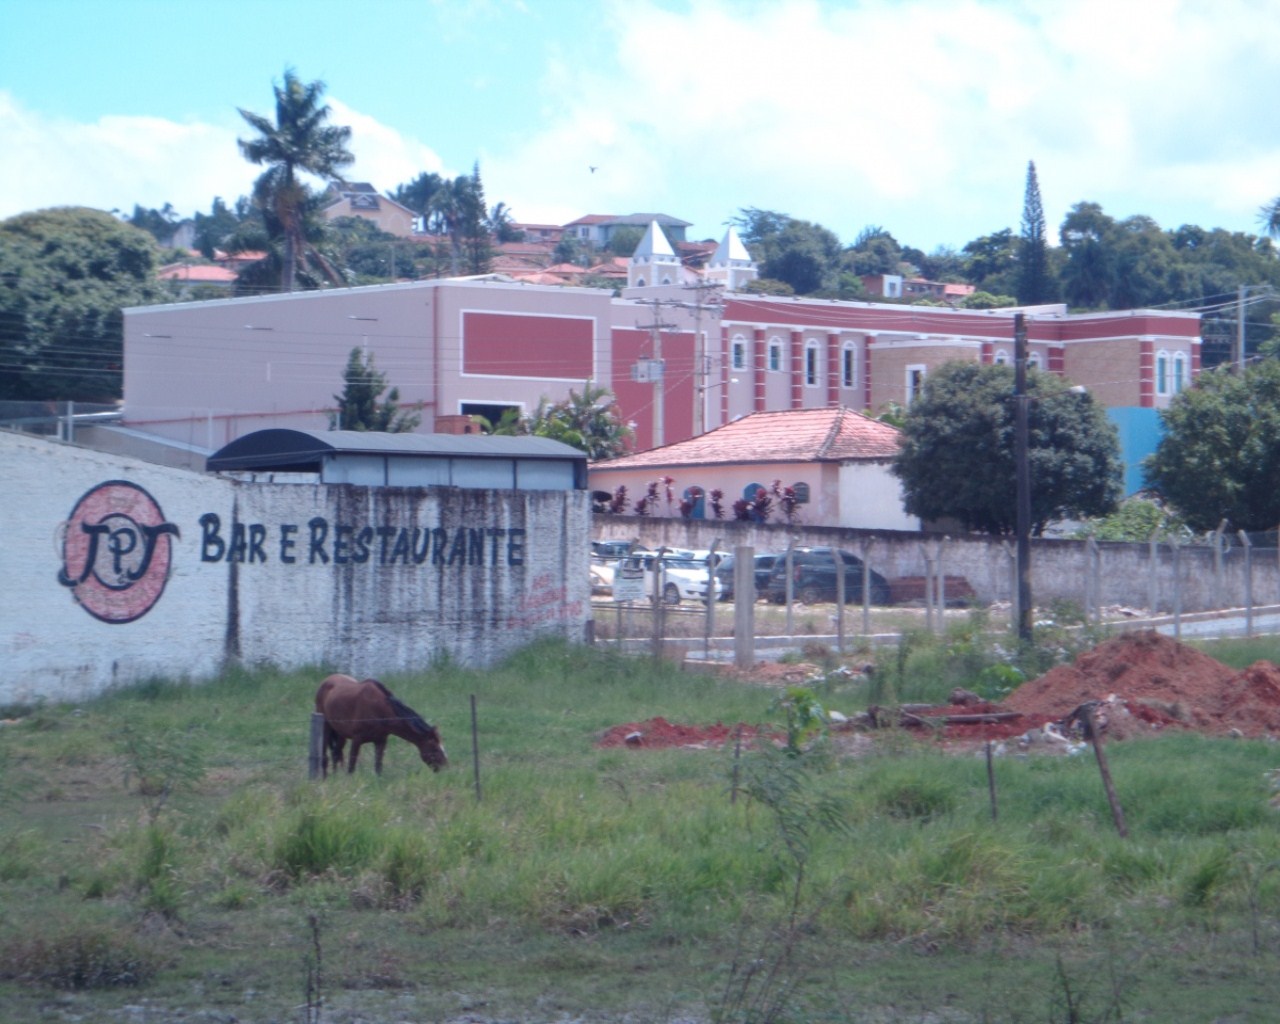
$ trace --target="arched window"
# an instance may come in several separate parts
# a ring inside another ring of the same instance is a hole
[[[1167,351],[1162,350],[1157,353],[1155,367],[1155,378],[1156,394],[1163,396],[1169,394],[1169,355]]]
[[[641,288],[646,287],[646,283],[645,278],[641,277],[637,279],[636,286]]]
[[[1187,380],[1186,365],[1186,354],[1181,352],[1174,353],[1172,364],[1172,390],[1173,394],[1178,394],[1185,388]]]
[[[731,346],[731,354],[732,368],[736,370],[742,370],[746,368],[746,340],[742,335],[737,335],[732,339]]]
[[[851,388],[856,386],[857,378],[857,357],[856,346],[854,342],[845,342],[842,347],[841,354],[841,386],[845,388]]]
[[[1006,365],[1009,363],[1010,359],[1008,351],[1004,349],[998,349],[994,351],[993,362],[996,365]]]
[[[705,490],[699,486],[693,485],[684,490],[681,505],[681,513],[684,518],[699,519],[705,519]]]
[[[811,498],[810,485],[805,482],[798,482],[793,485],[793,490],[797,504],[805,504],[810,502]]]
[[[817,342],[810,341],[806,344],[804,356],[805,360],[804,364],[805,384],[809,386],[816,386],[819,382],[819,354]]]
[[[783,370],[782,359],[783,348],[781,340],[775,337],[769,339],[767,356],[768,362],[768,370],[776,372]]]
[[[1032,352],[1028,354],[1027,361],[1027,369],[1040,369],[1041,365],[1041,359],[1039,353]]]
[[[750,504],[754,502],[758,492],[762,490],[766,492],[770,489],[759,483],[750,483],[743,488],[742,496],[744,501]],[[749,517],[754,521],[759,521],[753,510]]]

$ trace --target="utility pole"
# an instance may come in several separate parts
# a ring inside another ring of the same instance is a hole
[[[694,338],[694,389],[693,434],[698,437],[706,431],[706,396],[708,389],[707,378],[710,372],[710,358],[707,352],[701,327],[703,309],[713,309],[718,313],[722,308],[722,304],[715,302],[704,302],[704,292],[714,292],[723,287],[719,282],[710,282],[700,279],[697,283],[685,286],[685,289],[694,291],[696,296],[693,306],[695,315]]]
[[[1247,286],[1241,284],[1238,288],[1237,305],[1237,335],[1235,347],[1235,354],[1234,364],[1237,375],[1243,374],[1245,367],[1245,301],[1248,290]]]
[[[1027,355],[1027,333],[1024,313],[1016,313],[1014,317],[1015,365],[1015,453],[1016,475],[1016,558],[1018,582],[1016,607],[1018,636],[1020,641],[1028,643],[1032,641],[1032,597],[1030,577],[1030,529],[1031,525],[1028,438],[1028,397],[1026,393]]]
[[[656,298],[651,300],[638,300],[651,302],[654,308],[653,322],[636,327],[650,332],[651,344],[651,357],[649,361],[648,378],[654,386],[652,447],[658,448],[664,445],[665,391],[665,367],[661,351],[661,331],[675,329],[676,324],[660,321],[658,313],[662,301]]]

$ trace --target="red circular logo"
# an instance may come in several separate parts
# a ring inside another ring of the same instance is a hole
[[[75,599],[91,616],[108,623],[129,623],[146,614],[162,596],[172,562],[172,537],[180,534],[177,525],[166,522],[157,503],[144,489],[126,481],[108,481],[90,490],[77,502],[62,530],[62,566],[57,581],[71,589]]]

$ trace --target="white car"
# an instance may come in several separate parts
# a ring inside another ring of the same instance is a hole
[[[656,589],[665,603],[674,605],[684,600],[706,601],[709,580],[713,588],[712,593],[718,597],[721,585],[708,571],[706,563],[676,556],[662,556],[662,578]],[[619,563],[622,568],[642,569],[644,576],[644,593],[651,599],[654,595],[656,566],[660,556],[654,552],[636,553]]]
[[[615,570],[613,566],[607,565],[600,562],[592,562],[590,566],[590,572],[591,590],[593,595],[607,595],[612,593]]]

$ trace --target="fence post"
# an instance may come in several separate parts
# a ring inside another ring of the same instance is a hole
[[[1010,580],[1010,627],[1011,631],[1015,630],[1017,625],[1021,620],[1019,605],[1019,594],[1016,552],[1010,546],[1008,542],[1001,540],[1001,546],[1008,559],[1008,568]]]
[[[796,541],[794,537],[789,540],[784,556],[785,580],[786,630],[789,639],[794,636],[793,619],[793,612],[794,588],[793,583],[794,563],[793,550],[796,545]]]
[[[1181,634],[1182,588],[1180,561],[1180,543],[1178,537],[1173,537],[1171,543],[1173,558],[1172,562],[1174,597],[1174,638],[1180,640]]]
[[[1252,545],[1247,533],[1242,528],[1238,533],[1244,552],[1244,600],[1246,612],[1246,637],[1252,638],[1253,634],[1253,602],[1252,579]]]
[[[740,669],[750,669],[754,664],[755,629],[754,624],[755,603],[754,598],[754,546],[737,545],[734,549],[734,589],[735,593],[734,612],[734,664]],[[745,602],[739,597],[748,588],[754,599]]]
[[[1086,541],[1086,545],[1088,580],[1087,589],[1092,599],[1093,622],[1100,627],[1102,622],[1102,592],[1100,549],[1094,536],[1089,536]]]
[[[925,567],[924,576],[924,595],[926,618],[926,632],[934,633],[933,610],[933,560],[929,552],[927,544],[922,542],[920,548]]]
[[[710,663],[710,640],[714,632],[717,596],[715,586],[716,582],[717,550],[721,540],[717,537],[712,543],[708,553],[706,562],[708,571],[707,588],[707,602],[704,641],[704,662]]]
[[[864,636],[870,636],[870,573],[869,558],[870,552],[875,540],[864,538],[859,540],[858,547],[863,566],[862,579],[863,594],[862,607],[862,632]]]
[[[308,777],[313,780],[323,775],[323,760],[324,756],[323,741],[324,715],[319,712],[312,712],[310,722],[308,769]]]
[[[654,658],[661,657],[665,643],[665,613],[664,590],[665,558],[666,546],[661,546],[656,553],[653,562],[653,620],[653,631],[651,641],[651,653]]]
[[[1224,606],[1223,587],[1223,563],[1225,532],[1227,521],[1224,517],[1213,534],[1213,572],[1214,576],[1213,591],[1213,602],[1215,610],[1220,609]]]
[[[844,615],[846,599],[846,569],[843,557],[843,549],[833,549],[833,567],[835,571],[836,599],[836,619],[837,653],[842,657],[844,652]]]
[[[944,550],[951,537],[945,535],[936,543],[935,558],[935,564],[936,580],[935,595],[937,599],[938,619],[940,632],[945,633],[946,629],[945,623],[946,595],[944,560]]]
[[[1149,539],[1149,588],[1148,603],[1149,613],[1154,616],[1158,613],[1158,554],[1159,544],[1157,530]]]

